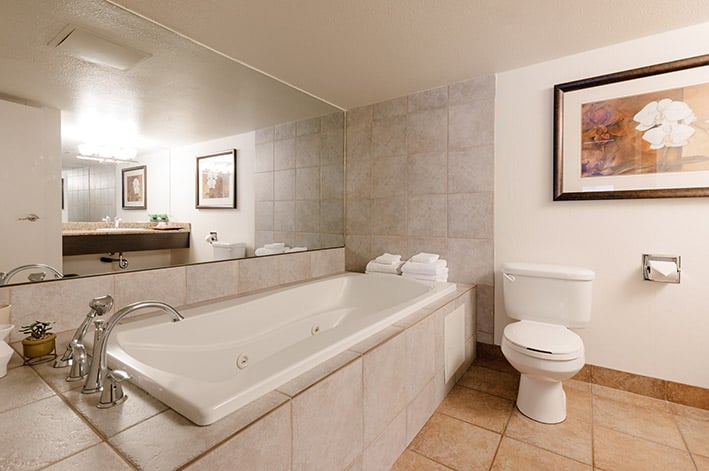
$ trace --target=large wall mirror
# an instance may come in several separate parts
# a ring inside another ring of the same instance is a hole
[[[79,276],[202,262],[223,258],[272,254],[287,250],[307,250],[344,246],[344,129],[343,111],[291,87],[104,0],[13,0],[0,4],[0,164],[0,273],[25,265],[46,264],[65,275]],[[185,246],[101,253],[87,248],[99,237],[164,234],[170,231],[189,232]],[[11,284],[54,278],[52,273],[36,267],[12,275]],[[197,169],[197,158],[236,151],[235,163],[225,170],[218,159],[201,159],[204,169]],[[79,233],[84,237],[77,250],[68,255],[64,240]],[[213,232],[220,243],[232,244],[234,251],[215,250]],[[201,190],[208,203],[197,206]]]

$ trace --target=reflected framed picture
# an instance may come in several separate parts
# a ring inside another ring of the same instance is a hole
[[[554,86],[554,157],[553,200],[583,200],[709,196],[709,55],[695,57],[562,84]]]
[[[236,148],[223,152],[202,156],[196,158],[196,209],[232,209],[237,208],[236,161],[237,155]]]
[[[122,169],[122,208],[129,210],[133,209],[138,210],[143,210],[147,209],[147,168],[144,164],[143,166],[134,167]]]

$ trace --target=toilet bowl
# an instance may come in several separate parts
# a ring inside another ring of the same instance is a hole
[[[566,396],[561,382],[572,377],[581,370],[585,362],[585,353],[582,340],[578,335],[562,326],[531,321],[520,321],[508,325],[505,329],[501,346],[503,354],[513,367],[521,373],[517,402],[518,409],[526,416],[540,422],[552,424],[562,422],[566,417]]]
[[[566,417],[566,397],[562,383],[580,371],[585,362],[585,349],[581,337],[566,327],[584,327],[590,321],[591,295],[591,283],[595,276],[593,271],[582,268],[552,265],[517,263],[503,265],[503,296],[508,317],[518,320],[507,325],[504,330],[501,344],[502,352],[511,365],[521,373],[517,402],[517,408],[526,416],[537,421],[550,424],[562,422]]]

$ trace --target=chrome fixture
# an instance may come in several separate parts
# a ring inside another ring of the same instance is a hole
[[[107,374],[106,379],[108,381],[108,385],[103,390],[97,407],[101,409],[109,408],[122,403],[129,397],[123,393],[122,382],[131,378],[125,371],[119,370],[112,370]]]
[[[99,408],[106,408],[124,401],[126,396],[123,395],[119,383],[127,378],[126,372],[113,371],[111,378],[107,378],[107,350],[108,340],[112,331],[121,319],[127,315],[141,309],[157,309],[169,315],[174,323],[185,318],[173,307],[165,303],[157,301],[142,301],[129,304],[113,314],[107,323],[102,319],[96,319],[94,323],[96,328],[93,348],[92,359],[85,384],[81,392],[87,394],[98,392],[104,390],[104,380],[109,379],[111,391],[103,395],[99,404]]]
[[[119,229],[120,227],[120,222],[122,222],[122,218],[118,217],[115,217],[114,220],[114,227],[115,229]]]
[[[97,316],[101,316],[110,311],[113,305],[113,298],[109,295],[105,295],[91,300],[89,304],[90,310],[82,323],[75,332],[73,337],[63,355],[54,362],[54,367],[59,368],[71,365],[73,356],[72,351],[74,342],[83,347],[83,340],[93,319]],[[83,361],[86,362],[85,356]],[[85,369],[85,364],[82,368]]]
[[[68,382],[74,382],[83,380],[88,376],[87,367],[87,357],[86,350],[83,344],[80,343],[76,340],[72,340],[69,346],[71,358],[69,360],[71,367],[70,373],[66,380]]]
[[[26,216],[18,218],[16,219],[19,221],[24,221],[35,222],[41,218],[37,215],[33,213],[31,213]]]
[[[35,264],[30,264],[17,267],[13,269],[8,272],[0,272],[0,286],[8,284],[10,279],[19,272],[33,268],[37,268],[47,270],[53,272],[55,279],[59,279],[63,278],[63,274],[51,266],[44,264],[39,263]],[[37,273],[32,273],[30,276],[30,281],[42,281],[37,278]]]

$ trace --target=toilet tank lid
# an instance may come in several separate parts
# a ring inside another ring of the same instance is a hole
[[[509,262],[502,265],[502,271],[504,274],[513,275],[534,277],[585,281],[589,281],[595,279],[595,272],[586,268],[571,266],[514,262]]]

